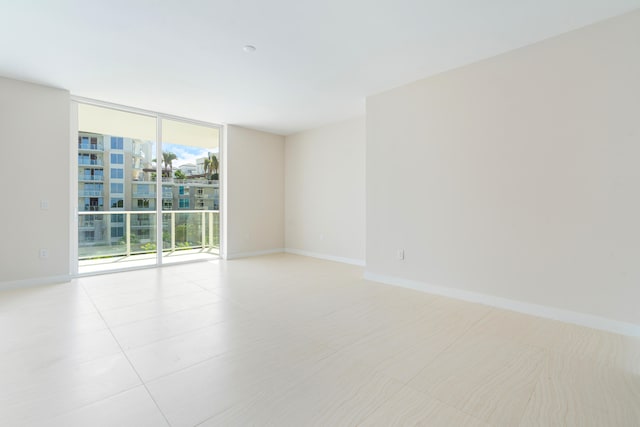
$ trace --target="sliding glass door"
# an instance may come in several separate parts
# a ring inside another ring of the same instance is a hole
[[[213,254],[219,254],[219,140],[219,129],[168,119],[162,119],[162,224],[163,258],[165,263],[187,259],[204,258]]]
[[[97,105],[78,103],[77,172],[77,192],[78,272],[83,273],[152,265],[165,262],[185,261],[219,255],[219,199],[220,130],[218,126],[190,122],[147,112],[128,111]]]

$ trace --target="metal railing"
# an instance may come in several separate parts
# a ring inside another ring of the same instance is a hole
[[[173,183],[179,185],[186,185],[190,184],[201,185],[211,185],[215,186],[219,184],[219,180],[209,180],[202,178],[191,178],[181,179],[170,177],[162,177],[162,182],[169,183]]]
[[[95,160],[79,157],[78,160],[78,164],[81,165],[88,165],[99,166],[103,166],[103,161],[101,160]]]
[[[81,150],[104,151],[104,145],[102,144],[81,143],[80,143],[78,145],[78,149]]]
[[[104,175],[79,175],[78,177],[79,181],[104,181]]]
[[[102,197],[104,193],[100,190],[79,190],[79,196],[82,197]]]
[[[92,211],[88,212],[79,212],[79,260],[106,258],[114,258],[129,257],[133,255],[155,253],[157,249],[156,229],[157,225],[156,212],[144,211]],[[169,253],[189,249],[198,249],[212,251],[219,250],[219,210],[175,210],[177,211],[162,211],[162,249],[164,253]],[[82,217],[87,215],[102,216],[102,221],[84,221]],[[96,225],[93,231],[89,225]],[[112,215],[120,215],[114,219]]]

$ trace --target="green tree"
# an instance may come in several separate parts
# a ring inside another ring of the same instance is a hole
[[[207,175],[208,177],[210,166],[210,160],[209,158],[205,158],[204,163],[204,169],[205,175]]]
[[[173,160],[177,160],[177,155],[171,152],[163,152],[162,155],[162,161],[164,165],[163,170],[163,176],[167,177],[171,177],[172,175],[173,168],[172,167],[172,162]]]
[[[180,170],[176,170],[174,173],[174,177],[177,179],[185,179],[186,177],[186,175]]]
[[[213,175],[217,175],[219,166],[219,162],[216,155],[211,153],[209,153],[208,158],[204,160],[204,165],[206,173],[208,174],[210,179],[214,179]]]

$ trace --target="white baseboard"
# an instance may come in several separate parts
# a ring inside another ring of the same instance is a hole
[[[539,317],[546,318],[629,336],[640,337],[640,325],[623,322],[594,315],[524,302],[453,288],[431,285],[421,282],[390,276],[381,275],[365,271],[364,278],[369,280],[416,290],[428,293],[485,305],[522,313]]]
[[[0,282],[0,290],[4,290],[20,288],[32,287],[46,285],[63,283],[68,282],[72,279],[72,275],[62,275],[58,276],[50,276],[38,278],[10,281]]]
[[[262,250],[263,251],[244,252],[225,254],[223,256],[224,259],[229,260],[244,258],[259,256],[281,253],[285,252],[285,248],[274,248],[276,249]]]
[[[339,262],[359,266],[365,266],[366,264],[364,260],[341,257],[325,254],[308,251],[298,249],[290,248],[286,248],[284,251],[288,253],[305,256],[327,260]]]

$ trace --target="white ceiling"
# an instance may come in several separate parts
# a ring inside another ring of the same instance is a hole
[[[73,94],[218,123],[230,123],[285,134],[364,114],[365,97],[409,82],[532,43],[640,7],[640,0],[228,0],[0,0],[0,75],[69,89]],[[242,46],[253,43],[258,51],[245,54]]]

